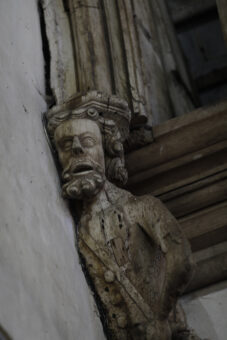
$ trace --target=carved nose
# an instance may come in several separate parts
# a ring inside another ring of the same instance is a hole
[[[73,140],[72,149],[75,155],[76,153],[77,155],[80,154],[84,153],[84,151],[79,139],[76,135]]]

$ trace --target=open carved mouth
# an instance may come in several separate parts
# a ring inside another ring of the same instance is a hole
[[[93,167],[91,165],[85,164],[79,164],[73,169],[72,173],[77,175],[78,173],[78,175],[83,174],[85,174],[91,171],[93,171]]]

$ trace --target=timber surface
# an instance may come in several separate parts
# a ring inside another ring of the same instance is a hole
[[[199,109],[189,114],[173,119],[153,128],[154,143],[128,154],[126,160],[129,173],[129,180],[128,189],[138,196],[149,193],[161,199],[178,220],[190,242],[195,256],[199,251],[207,251],[206,259],[199,261],[195,277],[188,290],[200,288],[227,278],[227,246],[219,254],[214,256],[212,251],[213,247],[223,244],[227,239],[227,101],[211,107]],[[218,269],[214,270],[215,262]]]

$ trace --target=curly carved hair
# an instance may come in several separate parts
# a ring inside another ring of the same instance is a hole
[[[56,128],[62,123],[70,119],[78,119],[85,118],[90,119],[96,122],[100,129],[102,135],[103,145],[105,157],[105,163],[106,175],[109,180],[119,185],[126,183],[128,178],[127,171],[125,167],[124,154],[123,144],[121,139],[121,135],[117,126],[114,121],[103,117],[102,112],[98,113],[96,109],[91,108],[79,115],[77,111],[67,111],[56,113],[48,119],[47,129],[51,139],[52,143],[55,148],[54,141],[54,133]]]

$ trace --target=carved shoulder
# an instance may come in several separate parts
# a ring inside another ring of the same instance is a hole
[[[165,289],[163,289],[163,302],[166,306],[165,310],[168,312],[179,294],[181,294],[190,280],[194,269],[194,265],[192,259],[190,245],[177,221],[160,200],[148,195],[139,198],[140,202],[142,202],[142,210],[143,222],[141,225],[145,231],[157,245],[159,245],[166,258],[166,271],[168,274],[165,281]]]
[[[171,244],[179,245],[184,244],[186,250],[190,255],[190,248],[188,243],[179,224],[175,218],[160,200],[150,195],[140,196],[139,199],[141,202],[143,220],[144,220],[143,226],[147,234],[151,237],[156,239],[161,247],[162,251],[166,253]]]

